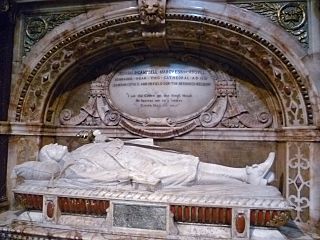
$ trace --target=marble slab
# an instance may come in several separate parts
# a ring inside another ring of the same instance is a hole
[[[136,228],[140,229],[161,230],[166,231],[166,226],[167,218],[166,220],[167,213],[167,209],[164,205],[163,207],[160,206],[146,205],[130,204],[115,203],[113,206],[113,227]]]

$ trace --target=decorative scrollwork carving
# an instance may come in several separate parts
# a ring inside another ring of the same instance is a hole
[[[121,116],[119,112],[115,111],[108,111],[104,118],[103,122],[107,125],[111,126],[115,126],[118,125],[119,121],[121,120]]]
[[[145,122],[144,125],[145,126],[163,126],[172,127],[176,125],[176,122],[172,120],[172,119],[168,117],[162,118],[156,118],[148,117]]]
[[[61,121],[65,121],[63,122],[69,121],[72,117],[73,111],[69,109],[63,109],[60,114],[60,117]]]
[[[259,113],[258,116],[254,117],[246,113],[242,114],[238,116],[237,117],[242,124],[247,127],[254,128],[265,128],[270,126],[272,122],[272,117],[269,113],[265,112],[261,112],[263,113]]]
[[[86,125],[95,126],[100,125],[103,123],[108,126],[114,126],[118,124],[122,116],[116,111],[110,109],[106,100],[105,85],[105,81],[111,77],[106,75],[101,75],[103,76],[98,77],[96,81],[92,82],[89,94],[89,99],[86,105],[81,108],[80,113],[76,116],[72,116],[72,111],[67,109],[62,110],[60,114],[60,120],[61,124],[66,125]]]
[[[266,122],[270,121],[271,117],[272,117],[269,113],[265,112],[260,113],[257,117],[257,120],[262,123],[268,123]]]
[[[88,112],[84,111],[85,110],[80,110],[80,114],[79,114],[76,116],[71,116],[73,115],[73,111],[69,109],[63,109],[61,112],[59,117],[61,124],[66,125],[77,125],[81,124],[89,115]]]
[[[225,113],[227,108],[228,102],[226,97],[219,97],[216,102],[211,111],[202,113],[199,118],[200,122],[203,127],[211,128],[217,126],[221,121]]]
[[[269,127],[272,123],[272,116],[267,112],[260,112],[255,118],[254,114],[250,114],[246,109],[239,101],[237,97],[237,93],[236,84],[234,80],[227,74],[223,74],[221,79],[216,81],[216,87],[217,99],[210,111],[205,112],[200,115],[199,119],[202,126],[208,128],[214,127],[221,123],[222,126],[230,128],[248,127],[249,128],[264,128]],[[221,78],[221,72],[219,76]]]
[[[248,31],[240,26],[229,22],[222,21],[206,16],[194,16],[182,13],[176,14],[166,13],[166,18],[171,19],[166,24],[167,42],[173,49],[176,46],[188,49],[191,46],[183,45],[190,41],[197,45],[208,46],[212,45],[223,49],[223,51],[232,51],[236,54],[241,54],[245,59],[255,63],[260,70],[270,78],[271,83],[275,85],[275,89],[277,89],[280,99],[283,102],[284,126],[313,125],[313,111],[312,106],[304,77],[300,75],[300,72],[293,66],[291,61],[271,42],[263,38],[258,34]],[[52,46],[31,69],[25,68],[26,74],[26,80],[17,94],[15,121],[39,121],[41,117],[45,102],[37,104],[34,112],[30,115],[30,107],[34,101],[34,95],[32,90],[43,84],[42,79],[45,80],[46,86],[43,90],[42,96],[46,97],[60,75],[84,56],[87,56],[93,52],[99,51],[109,46],[132,39],[141,39],[141,35],[143,31],[142,25],[136,22],[140,19],[139,15],[119,16],[116,21],[109,19],[102,24],[97,24],[87,27],[82,31],[62,37],[57,45]],[[280,81],[271,77],[271,72],[276,66],[281,70],[284,76]],[[52,63],[59,59],[62,67],[56,72],[49,72]],[[75,54],[80,43],[85,43],[87,47],[85,52],[80,55]],[[290,87],[291,92],[285,91],[282,93],[277,86],[278,81]],[[117,32],[112,29],[115,24],[117,24]],[[266,66],[266,59],[268,59],[269,64]],[[235,49],[234,44],[238,44]],[[202,23],[206,22],[205,27]],[[127,24],[118,24],[119,23],[129,23]]]
[[[88,102],[81,109],[79,115],[73,116],[70,110],[64,109],[60,115],[60,123],[65,124],[99,126],[121,126],[134,133],[145,136],[154,137],[158,134],[158,138],[172,137],[193,129],[195,124],[206,128],[221,127],[233,128],[237,127],[262,128],[269,127],[272,122],[272,117],[266,110],[256,114],[257,107],[250,112],[239,102],[237,85],[233,77],[228,72],[229,67],[210,60],[205,61],[201,58],[176,54],[176,59],[182,59],[196,69],[188,69],[185,65],[177,70],[161,69],[161,74],[159,69],[148,70],[155,79],[144,76],[146,60],[145,58],[125,58],[113,64],[109,68],[110,73],[101,75],[91,83]],[[196,85],[195,78],[200,79],[200,75],[192,75],[193,72],[201,72],[202,81],[212,87],[205,89],[212,89],[207,93],[210,98],[206,99],[205,105],[199,105],[193,112],[189,112],[191,106],[186,104],[192,97],[196,99],[203,97],[195,94],[189,94],[190,89],[186,88],[180,92],[172,94],[167,87],[158,83],[167,83],[165,79],[172,76],[164,74],[170,71],[182,72],[168,82],[174,87],[181,83],[192,84]],[[141,94],[142,86],[146,86],[152,84],[152,88],[143,88],[154,92],[155,86],[159,86],[156,94]],[[141,104],[149,109],[144,112],[139,108]],[[170,64],[173,59],[162,58]],[[135,86],[135,90],[131,91],[129,86]],[[206,66],[199,68],[194,67],[202,65]],[[154,58],[150,58],[152,65]],[[140,63],[137,65],[130,65],[134,63]],[[147,105],[143,102],[152,103]],[[122,92],[127,92],[122,96]],[[164,128],[171,128],[170,130]]]
[[[310,187],[311,183],[310,178],[310,170],[311,166],[310,159],[310,155],[313,150],[312,145],[308,143],[291,142],[287,144],[288,152],[286,165],[288,174],[286,190],[286,197],[292,206],[294,206],[293,219],[299,222],[307,222],[310,218],[309,213],[310,215]]]

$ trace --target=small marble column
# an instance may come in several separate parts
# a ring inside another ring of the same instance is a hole
[[[13,33],[14,27],[13,14],[13,10],[10,5],[5,3],[3,0],[0,9],[0,73],[0,121],[7,121],[9,104],[10,92],[11,75],[12,67],[13,45]],[[7,165],[8,149],[8,135],[0,135],[0,196],[0,207],[7,201],[6,190]]]

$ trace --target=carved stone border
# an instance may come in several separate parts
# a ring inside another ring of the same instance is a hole
[[[43,57],[39,61],[31,70],[26,66],[22,74],[26,80],[21,82],[22,86],[16,95],[17,103],[12,104],[16,106],[15,117],[15,121],[43,121],[45,104],[47,104],[46,100],[52,92],[54,84],[64,71],[72,66],[78,60],[96,53],[101,46],[101,50],[110,47],[115,47],[130,42],[143,42],[141,35],[142,31],[139,21],[140,19],[138,14],[134,14],[122,17],[111,19],[91,25],[72,34],[60,38],[60,41],[43,53]],[[222,38],[222,43],[228,43],[227,47],[219,42],[220,35],[211,35],[211,38],[216,38],[215,43],[211,41],[208,46],[224,48],[228,52],[236,55],[240,54],[257,65],[260,70],[264,71],[271,81],[286,109],[284,114],[286,119],[285,126],[313,125],[313,114],[308,92],[305,81],[297,70],[283,53],[271,43],[254,33],[237,26],[230,23],[204,16],[198,16],[183,14],[173,14],[167,13],[167,41],[179,38],[184,41],[190,41],[185,37],[183,32],[170,35],[170,27],[178,26],[183,22],[189,24],[199,24],[209,29],[217,28],[226,32],[234,36],[227,40]],[[192,32],[192,41],[203,42],[207,40],[200,38],[206,34],[204,30],[199,29]],[[247,46],[244,54],[244,49],[239,46],[243,42],[253,46]],[[259,59],[255,55],[259,51],[265,53]],[[281,66],[280,70],[275,67],[270,66]],[[292,97],[297,98],[292,102]]]

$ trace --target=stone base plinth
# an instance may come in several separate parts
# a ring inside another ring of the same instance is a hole
[[[121,229],[115,230],[105,227],[107,219],[103,217],[88,217],[80,215],[65,215],[60,217],[59,223],[49,223],[43,219],[42,213],[30,211],[19,212],[15,211],[9,211],[4,213],[0,214],[0,239],[32,239],[36,240],[51,239],[91,239],[97,240],[130,239],[135,240],[153,239],[192,240],[227,239],[238,239],[231,236],[231,230],[230,226],[202,224],[195,224],[175,223],[178,231],[176,234],[165,234],[161,232],[136,231]],[[273,228],[257,228],[254,227],[250,229],[250,239],[261,240],[275,240],[296,239],[294,238],[287,238],[280,230]],[[312,238],[302,238],[307,240]]]

